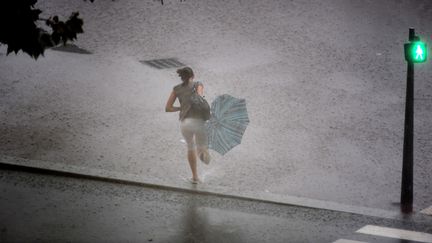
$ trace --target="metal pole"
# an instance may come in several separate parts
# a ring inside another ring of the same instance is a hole
[[[407,78],[406,100],[405,111],[404,140],[403,155],[402,181],[401,190],[401,211],[404,213],[412,213],[413,207],[413,134],[414,124],[413,120],[414,114],[414,63],[408,61]],[[414,42],[415,36],[415,31],[412,27],[409,30],[409,40]]]

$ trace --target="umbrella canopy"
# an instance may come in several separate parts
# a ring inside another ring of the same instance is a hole
[[[239,99],[226,94],[219,96],[211,103],[211,118],[206,123],[206,129],[208,137],[209,148],[223,155],[227,153],[231,149],[240,143],[243,135],[249,122],[246,106],[246,102],[245,99]]]

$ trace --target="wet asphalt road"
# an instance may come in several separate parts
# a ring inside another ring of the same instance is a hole
[[[2,168],[0,174],[0,242],[333,242],[339,239],[345,239],[369,242],[412,242],[356,233],[356,231],[366,225],[374,225],[432,233],[432,219],[420,222],[384,219],[322,210],[263,203],[164,190],[84,179],[10,170]]]

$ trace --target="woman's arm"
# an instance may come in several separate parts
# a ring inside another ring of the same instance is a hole
[[[167,100],[165,111],[168,112],[173,112],[180,111],[180,107],[174,107],[173,105],[177,97],[176,96],[175,92],[173,90],[169,97],[168,102]]]

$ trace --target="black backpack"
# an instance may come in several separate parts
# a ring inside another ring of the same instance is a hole
[[[190,96],[191,106],[191,110],[195,111],[193,112],[199,114],[200,114],[202,119],[206,121],[210,119],[210,107],[208,103],[205,98],[199,95],[196,91],[196,82],[193,87],[193,91],[191,97]]]

